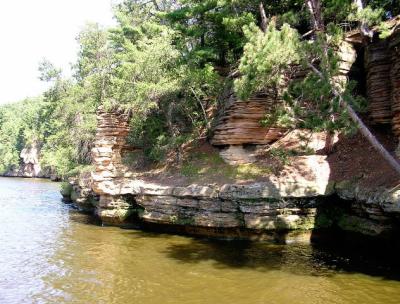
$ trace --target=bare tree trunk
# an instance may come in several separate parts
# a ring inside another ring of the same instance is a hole
[[[368,26],[365,22],[361,22],[360,25],[360,30],[363,37],[368,37],[370,41],[373,37],[373,32]],[[358,11],[361,11],[364,7],[363,1],[361,0],[354,0],[354,4],[356,5]]]
[[[157,11],[160,11],[160,8],[156,0],[152,0],[153,3]]]
[[[334,86],[332,83],[332,94],[339,98],[341,106],[347,110],[351,118],[356,124],[358,128],[361,133],[379,153],[391,166],[400,176],[400,165],[398,161],[382,146],[376,138],[369,130],[357,114],[348,103],[344,100],[342,95]],[[313,65],[309,64],[309,66],[317,76],[324,80],[323,74],[316,68]]]
[[[334,140],[334,132],[331,131],[327,131],[326,134],[325,142],[324,151],[327,155],[331,154],[333,150]]]
[[[260,2],[259,5],[260,14],[261,18],[261,30],[265,33],[267,29],[268,21],[267,17],[266,16],[265,10],[262,2]]]
[[[369,130],[359,117],[357,114],[347,102],[343,103],[348,112],[350,116],[357,125],[360,131],[367,139],[371,144],[391,166],[400,176],[400,165],[398,161],[382,146],[376,138]]]
[[[350,105],[344,100],[343,96],[334,83],[333,79],[326,79],[331,83],[332,91],[333,95],[339,98],[341,106],[347,110],[349,114],[351,119],[355,122],[358,128],[361,133],[379,153],[391,166],[400,176],[400,165],[398,161],[382,146],[376,138],[370,131]],[[306,3],[310,10],[311,16],[312,14],[315,28],[316,32],[320,27],[322,23],[321,14],[321,9],[320,0],[306,0]],[[309,63],[308,65],[311,69],[316,75],[323,80],[326,80],[324,76],[316,67]],[[328,46],[326,44],[323,49],[327,50]],[[326,52],[324,52],[324,56],[327,56]]]
[[[313,27],[315,31],[323,31],[324,29],[324,24],[322,18],[321,8],[321,4],[320,0],[306,0],[306,4],[310,12],[312,20]]]

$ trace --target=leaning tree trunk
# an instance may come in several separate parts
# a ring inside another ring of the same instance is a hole
[[[260,26],[262,31],[265,33],[267,29],[268,24],[268,20],[266,16],[265,10],[262,2],[259,3],[259,8],[261,19],[261,24]]]
[[[360,31],[363,37],[366,38],[368,37],[370,41],[373,37],[373,30],[371,30],[366,22],[360,22]],[[360,11],[364,9],[364,5],[362,0],[354,0],[354,3],[357,8],[358,11]]]
[[[337,88],[337,86],[333,80],[333,76],[331,75],[330,79],[327,80],[331,83],[332,90],[332,94],[338,98],[339,98],[341,106],[348,111],[350,118],[354,121],[358,128],[360,132],[390,165],[400,176],[400,165],[398,161],[394,158],[376,138],[369,130],[358,115],[347,101],[343,97],[341,93]],[[322,17],[321,12],[321,4],[320,0],[306,0],[306,4],[311,14],[314,28],[315,31],[321,31],[324,29]],[[323,80],[325,80],[323,75],[316,67],[309,63],[308,65],[315,74]],[[327,56],[328,46],[325,41],[323,56]],[[355,0],[356,4],[360,5],[362,10],[362,4],[361,0]],[[363,26],[361,23],[361,27]]]

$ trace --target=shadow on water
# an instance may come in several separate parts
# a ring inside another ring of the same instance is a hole
[[[299,275],[322,276],[333,276],[338,273],[361,274],[378,277],[384,279],[400,281],[400,263],[398,257],[399,251],[393,252],[387,251],[388,247],[370,247],[364,243],[355,242],[351,243],[332,238],[329,242],[306,244],[293,244],[285,245],[261,242],[241,241],[227,241],[191,238],[187,244],[169,244],[164,253],[168,258],[177,260],[182,263],[189,263],[212,262],[216,268],[247,268],[259,271],[272,271],[277,270],[284,271]]]
[[[187,264],[210,263],[217,269],[247,269],[261,272],[282,271],[297,275],[321,276],[328,277],[341,273],[348,274],[363,274],[384,279],[400,281],[400,246],[391,243],[378,241],[364,237],[335,232],[325,232],[311,244],[301,243],[288,244],[273,242],[259,242],[240,240],[227,240],[199,237],[182,236],[183,241],[175,242],[176,238],[180,238],[176,234],[160,231],[144,231],[136,229],[120,229],[113,227],[104,227],[115,232],[119,231],[127,237],[137,240],[142,239],[147,242],[151,239],[165,240],[165,245],[159,249],[166,258]],[[101,226],[101,222],[95,217],[82,213],[67,205],[70,220],[80,225]]]
[[[74,204],[62,202],[62,203],[67,211],[68,212],[69,220],[75,223],[84,225],[95,226],[102,226],[102,224],[100,220],[99,219],[88,212],[83,212],[78,209]]]
[[[181,236],[186,240],[182,242],[173,242],[177,235],[166,233],[133,229],[120,229],[113,227],[103,228],[117,230],[134,239],[143,238],[144,242],[150,239],[165,239],[165,246],[161,249],[166,258],[188,264],[203,263],[212,263],[214,268],[225,269],[249,269],[264,272],[280,270],[297,275],[324,276],[333,276],[338,273],[361,274],[392,280],[400,281],[400,246],[378,241],[357,235],[351,235],[337,232],[331,233],[326,232],[314,242],[310,244],[301,243],[289,244],[276,243],[271,241],[265,242],[258,242],[242,240],[227,240],[199,237]],[[70,208],[69,215],[71,220],[79,225],[101,226],[100,221],[95,217],[80,213],[76,209]]]

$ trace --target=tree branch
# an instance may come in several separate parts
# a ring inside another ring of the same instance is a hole
[[[363,37],[367,37],[371,40],[372,40],[374,32],[369,27],[366,22],[360,22],[360,30],[361,34]],[[356,5],[357,9],[358,13],[359,12],[364,9],[363,1],[361,0],[354,0],[354,4]]]
[[[400,165],[398,161],[384,148],[376,138],[369,130],[368,128],[353,109],[346,100],[345,101],[342,95],[335,87],[334,84],[331,84],[332,88],[332,93],[335,97],[339,98],[340,106],[346,109],[349,114],[351,118],[356,124],[359,130],[362,134],[381,155],[391,166],[400,176]],[[310,63],[307,64],[315,74],[322,80],[327,80],[324,76],[315,66]]]
[[[342,94],[337,88],[337,84],[333,81],[334,75],[329,75],[328,79],[324,76],[322,72],[318,70],[315,66],[308,62],[306,63],[311,69],[320,79],[326,81],[330,83],[331,89],[332,94],[339,99],[340,106],[347,110],[351,119],[355,122],[358,128],[361,133],[391,166],[396,172],[396,173],[400,175],[400,165],[398,161],[384,148],[370,131],[357,114],[348,102],[344,99]],[[321,4],[320,0],[306,0],[306,3],[309,8],[310,12],[313,17],[314,24],[314,28],[316,31],[324,29],[321,14]],[[323,55],[325,60],[328,61],[328,45],[324,39],[323,41]],[[362,10],[362,0],[355,0],[357,3],[357,5],[361,5]]]
[[[321,4],[319,0],[306,0],[306,4],[311,14],[313,26],[313,29],[316,31],[323,31],[324,29],[324,24],[322,19],[321,8]]]

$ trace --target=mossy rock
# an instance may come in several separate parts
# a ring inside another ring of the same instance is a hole
[[[335,189],[340,190],[352,190],[354,187],[354,182],[353,182],[349,180],[344,180],[335,183]]]
[[[195,224],[195,219],[192,217],[182,217],[174,215],[169,217],[172,224],[186,226],[190,226]]]
[[[78,194],[73,188],[70,194],[70,198],[72,202],[76,203],[78,198],[79,198]]]
[[[73,187],[70,183],[66,182],[65,182],[61,184],[61,187],[60,192],[63,197],[63,198],[67,199],[71,199],[71,195],[73,191]]]
[[[338,222],[338,227],[346,231],[356,232],[359,233],[372,236],[377,236],[381,234],[385,231],[386,227],[385,226],[368,219],[363,218],[355,216],[342,216]]]

